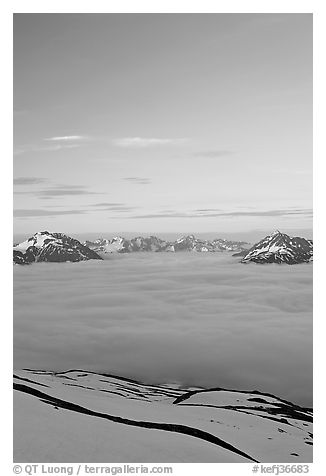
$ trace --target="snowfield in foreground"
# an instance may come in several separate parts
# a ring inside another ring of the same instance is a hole
[[[303,408],[268,394],[220,389],[200,390],[181,389],[173,386],[149,386],[124,378],[80,370],[72,370],[60,373],[38,370],[19,370],[14,373],[14,462],[92,462],[96,463],[205,462],[272,462],[285,463],[312,462],[312,414],[311,409]]]

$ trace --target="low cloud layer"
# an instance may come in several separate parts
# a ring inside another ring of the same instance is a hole
[[[214,386],[265,391],[304,405],[312,404],[312,266],[308,264],[293,266],[240,264],[237,259],[225,254],[196,254],[192,253],[166,254],[110,255],[106,261],[56,264],[44,263],[14,268],[14,367],[62,370],[74,367],[119,374],[154,383],[178,381],[188,385]]]

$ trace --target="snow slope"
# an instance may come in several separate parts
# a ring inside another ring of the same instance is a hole
[[[71,370],[59,373],[34,370],[18,370],[14,377],[14,458],[15,462],[155,462],[294,462],[312,462],[312,412],[270,395],[257,392],[242,392],[221,389],[201,390],[187,390],[165,385],[158,386],[146,385],[124,378],[80,370]]]

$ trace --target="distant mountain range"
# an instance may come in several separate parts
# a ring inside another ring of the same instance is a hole
[[[232,241],[218,238],[211,241],[197,238],[193,235],[184,236],[174,241],[166,241],[155,236],[145,237],[139,236],[129,240],[122,237],[115,237],[111,239],[100,238],[94,241],[87,241],[83,244],[77,240],[61,233],[51,233],[47,231],[38,232],[27,240],[13,246],[13,260],[15,264],[29,264],[35,262],[74,262],[94,259],[103,260],[100,254],[113,253],[150,252],[213,252],[236,251],[232,256],[241,257],[241,262],[298,264],[313,261],[313,242],[300,237],[292,237],[277,230],[254,245],[250,248],[249,243],[242,241]]]
[[[61,233],[51,233],[47,231],[43,231],[35,234],[27,240],[13,247],[13,260],[15,264],[29,264],[35,262],[64,262],[69,261],[73,262],[85,260],[96,259],[102,260],[102,258],[94,251],[80,243],[79,241]]]
[[[277,230],[275,232],[264,238],[252,247],[246,254],[242,252],[237,254],[238,256],[243,255],[242,263],[252,262],[261,263],[278,263],[297,264],[305,262],[309,262],[313,260],[313,241],[298,237],[292,237]]]
[[[100,238],[94,241],[85,241],[84,245],[97,252],[108,253],[115,253],[146,252],[150,251],[159,252],[176,252],[183,251],[206,252],[237,251],[241,251],[249,248],[250,244],[243,241],[232,241],[218,238],[211,241],[196,238],[194,235],[187,235],[180,238],[174,241],[169,241],[163,240],[155,236],[145,237],[139,236],[129,240],[119,236],[111,239]]]

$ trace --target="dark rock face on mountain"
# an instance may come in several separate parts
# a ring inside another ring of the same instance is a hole
[[[173,243],[174,251],[186,251],[193,250],[197,249],[199,251],[200,244],[193,235],[188,235],[190,236],[184,236],[177,240]]]
[[[155,236],[145,237],[140,236],[129,240],[122,237],[116,237],[110,240],[101,238],[92,242],[86,240],[85,245],[97,252],[111,253],[116,252],[120,253],[139,252],[180,252],[184,251],[205,252],[236,251],[248,250],[249,246],[248,243],[240,241],[231,241],[223,239],[216,239],[212,241],[199,239],[192,235],[182,237],[175,241],[171,242],[163,240]]]
[[[13,260],[15,264],[29,264],[35,262],[65,262],[67,261],[74,262],[93,259],[102,259],[97,253],[79,242],[79,241],[61,233],[51,233],[44,231],[35,234],[27,240],[13,247]]]
[[[300,237],[292,237],[277,230],[263,239],[252,247],[244,257],[241,262],[244,263],[250,262],[263,263],[277,263],[296,264],[313,261],[313,242]]]
[[[242,250],[233,254],[232,255],[232,256],[237,257],[243,257],[247,255],[249,251],[249,249],[246,249]]]
[[[14,247],[13,252],[13,260],[15,264],[29,264],[33,262],[34,262],[39,250],[34,246],[30,246],[24,253],[24,251],[20,251]],[[15,245],[18,246],[20,245]]]

